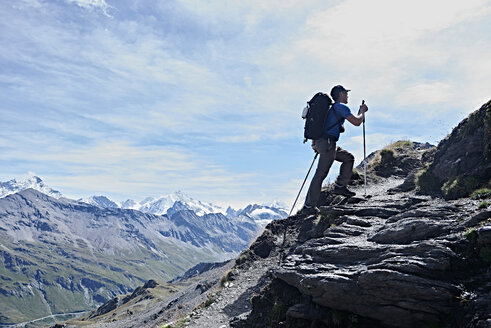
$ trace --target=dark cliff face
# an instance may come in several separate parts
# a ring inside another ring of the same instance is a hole
[[[376,181],[381,178],[385,178],[393,176],[403,178],[407,177],[416,170],[421,169],[428,160],[428,155],[435,147],[428,143],[413,142],[406,140],[402,140],[393,143],[381,149],[370,154],[367,158],[367,170],[369,178]],[[363,170],[363,164],[361,164],[356,168],[361,171]]]
[[[423,172],[419,179],[421,191],[428,194],[433,194],[442,195],[447,199],[454,199],[469,196],[472,191],[482,187],[491,187],[491,101],[489,101],[463,121],[444,139],[440,142],[434,155],[434,159],[430,166]]]

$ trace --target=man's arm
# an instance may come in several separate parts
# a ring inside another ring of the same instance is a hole
[[[368,107],[364,104],[363,104],[360,106],[359,113],[356,117],[352,114],[346,117],[346,121],[347,120],[354,125],[357,126],[361,125],[364,120],[364,114],[367,110],[368,112]]]

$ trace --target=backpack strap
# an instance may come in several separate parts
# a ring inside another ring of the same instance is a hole
[[[327,128],[326,131],[328,131],[335,126],[339,124],[343,121],[343,118],[339,119],[339,116],[337,115],[335,110],[333,106],[332,108],[332,112],[333,111],[335,116],[336,116],[337,119],[338,117],[338,121]]]

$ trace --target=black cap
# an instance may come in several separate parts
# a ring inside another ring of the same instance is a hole
[[[352,90],[350,90],[345,89],[343,86],[339,85],[335,85],[331,90],[330,94],[333,99],[338,99],[338,96],[340,92],[348,92]]]

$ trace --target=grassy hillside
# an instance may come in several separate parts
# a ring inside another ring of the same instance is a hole
[[[90,250],[81,243],[75,245],[68,243],[57,245],[20,241],[15,243],[2,233],[0,235],[0,324],[10,324],[29,321],[53,314],[77,312],[90,310],[117,295],[129,293],[148,279],[155,279],[162,283],[181,274],[190,267],[200,261],[212,261],[216,259],[208,252],[170,243],[158,245],[164,251],[166,256],[158,256],[142,247],[131,251],[126,251],[111,255]]]

